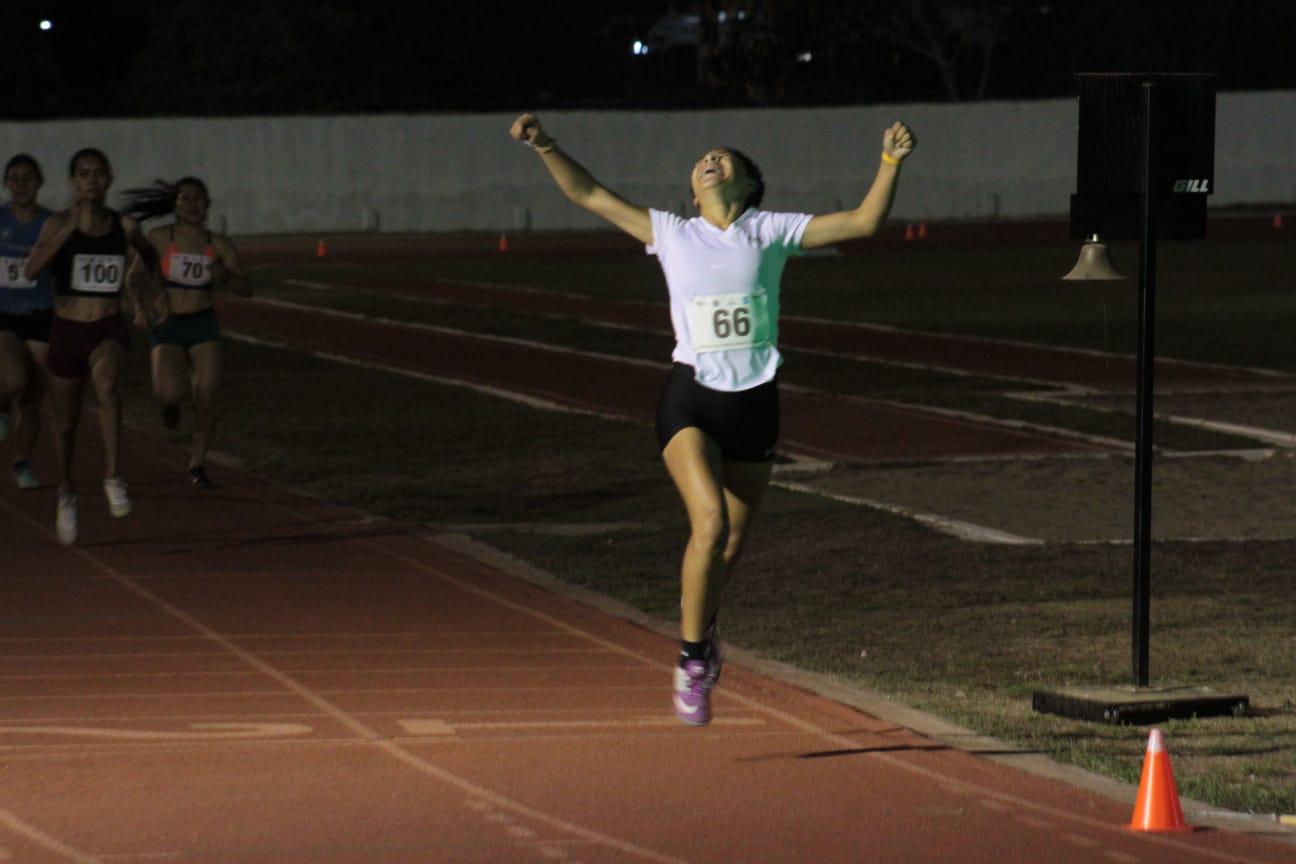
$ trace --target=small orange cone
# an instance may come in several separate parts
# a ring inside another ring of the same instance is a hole
[[[1193,827],[1185,823],[1174,779],[1169,756],[1165,749],[1163,732],[1159,729],[1153,729],[1150,733],[1135,806],[1129,829],[1143,832],[1167,832],[1192,831]]]
[[[919,239],[926,239],[928,235],[927,223],[923,222],[919,223],[917,235]]]
[[[316,248],[316,258],[323,258],[327,256],[327,248],[325,240],[322,238],[318,240]]]
[[[498,245],[498,251],[502,253],[509,251],[509,241],[506,233],[501,233]]]
[[[1284,220],[1281,212],[1276,212],[1273,217],[1272,224],[1273,228],[1279,230],[1284,227]]]
[[[907,241],[912,241],[915,236],[915,230],[914,225],[911,223],[906,226],[904,238]]]

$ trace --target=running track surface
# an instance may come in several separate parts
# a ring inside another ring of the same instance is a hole
[[[650,423],[668,365],[575,353],[558,346],[509,342],[472,334],[429,329],[319,310],[226,298],[221,307],[222,325],[233,331],[301,349],[340,355],[355,360],[503,390],[594,413],[631,417]],[[801,392],[785,386],[781,395],[782,417],[781,449],[801,455],[864,461],[1113,451],[1110,447],[1079,438],[1010,427],[908,406],[832,394]]]
[[[138,433],[127,434],[124,462],[137,509],[127,520],[111,520],[92,478],[100,462],[92,413],[81,436],[82,544],[66,550],[51,540],[55,493],[49,488],[23,493],[0,483],[0,681],[0,861],[243,864],[361,862],[869,862],[1290,862],[1292,847],[1223,830],[1152,836],[1127,832],[1128,807],[943,746],[899,727],[730,664],[715,698],[716,721],[707,729],[684,728],[669,715],[670,640],[517,579],[404,527],[291,494],[229,470],[215,474],[221,489],[205,493],[188,487],[183,456]]]

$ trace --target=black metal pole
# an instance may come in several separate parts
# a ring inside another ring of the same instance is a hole
[[[1135,687],[1147,687],[1149,680],[1151,501],[1155,335],[1156,218],[1157,190],[1153,189],[1155,148],[1153,138],[1156,85],[1145,82],[1143,86],[1144,121],[1141,207],[1136,416],[1134,563],[1132,656]]]

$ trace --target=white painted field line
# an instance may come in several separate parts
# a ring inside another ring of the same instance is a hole
[[[1134,354],[1036,343],[1026,341],[913,329],[891,325],[799,315],[781,315],[781,320],[959,342],[1019,348],[1056,354],[1128,360],[1136,359]],[[561,297],[576,300],[594,300],[648,308],[667,314],[666,305],[642,301],[598,298],[585,294],[523,285],[447,279],[434,281],[444,284],[488,288],[492,290]],[[1235,372],[1290,381],[1296,386],[1296,376],[1287,371],[1216,363],[1159,356],[1156,363],[1161,364]],[[285,279],[283,283],[325,291],[343,289],[367,294],[382,295],[391,293],[351,284],[334,284]],[[912,367],[968,375],[976,373],[914,363]],[[432,299],[415,295],[399,294],[402,299],[432,301]],[[988,374],[980,377],[1014,380],[1014,376]],[[908,365],[877,358],[876,362],[892,365]],[[1037,379],[1022,378],[1016,380],[1033,381]],[[1037,383],[1053,384],[1057,382],[1041,381]],[[862,355],[848,354],[842,356],[855,357]]]
[[[539,409],[592,416],[621,421],[640,422],[634,418],[590,410],[578,409],[497,388],[474,385],[459,379],[449,379],[310,349],[302,349],[278,342],[226,331],[227,335],[254,344],[300,352],[322,359],[452,386],[463,387],[520,403]],[[948,535],[975,542],[1035,545],[1043,542],[936,514],[922,513],[899,505],[868,499],[837,496],[804,484],[798,484],[776,479],[771,484],[795,491],[882,510],[910,519]],[[955,461],[965,461],[976,457],[956,457]],[[968,415],[963,418],[977,420],[979,415]],[[841,455],[817,452],[813,455]],[[311,312],[312,307],[297,307]],[[347,317],[362,317],[348,313]],[[592,355],[605,358],[611,355]],[[449,331],[458,335],[463,331]],[[1087,437],[1076,434],[1077,439]]]
[[[1044,545],[1044,540],[1014,534],[964,521],[872,499],[830,492],[800,483],[772,479],[771,485],[793,491],[816,495],[845,503],[866,507],[908,518],[941,533],[972,542],[1011,545]]]
[[[80,864],[104,864],[103,859],[82,851],[42,831],[38,828],[23,820],[7,809],[0,808],[0,826],[8,829],[48,852],[61,856],[62,859]]]
[[[1153,413],[1154,420],[1247,438],[1282,448],[1296,448],[1296,434],[1266,428],[1171,414]],[[1028,392],[1011,392],[1003,395],[1017,400],[1071,407],[1081,407],[1087,410],[1112,414],[1130,414],[1126,410],[1110,406],[1087,404],[1078,404],[1069,399],[1096,394],[1090,391],[1068,388],[1050,393]]]
[[[408,718],[397,722],[411,736],[440,736],[453,735],[460,731],[507,731],[557,730],[661,728],[680,729],[680,723],[675,717],[664,715],[658,716],[645,716],[626,719],[507,721],[480,721],[452,722],[439,718]],[[736,727],[767,726],[767,722],[761,718],[722,717],[713,719],[711,726]]]
[[[580,408],[518,392],[453,378],[433,375],[404,368],[354,358],[334,353],[301,348],[284,343],[226,330],[223,334],[232,339],[258,345],[303,353],[317,358],[443,385],[467,389],[490,396],[521,404],[531,408],[557,413],[592,416],[610,420],[638,422],[636,418],[612,413]]]
[[[578,349],[530,340],[474,332],[417,322],[403,321],[283,301],[262,299],[257,302],[295,311],[380,324],[397,328],[420,330],[488,342],[494,342],[570,356],[667,371],[671,366],[661,362]],[[1124,448],[1129,446],[1122,442],[1060,428],[1033,424],[963,411],[855,396],[844,396],[797,385],[782,384],[783,392],[813,397],[828,396],[864,405],[873,404],[914,416],[928,415],[947,418],[955,418],[968,422],[1026,434],[1043,434],[1053,438],[1073,439],[1100,446]],[[328,359],[400,373],[444,383],[476,389],[482,386],[387,366],[373,361],[361,361],[342,355],[306,349],[306,353]],[[288,344],[241,335],[245,341],[292,349]],[[616,419],[634,419],[585,409],[567,409],[573,413],[610,417]],[[502,396],[514,392],[495,388],[484,388],[484,392]]]

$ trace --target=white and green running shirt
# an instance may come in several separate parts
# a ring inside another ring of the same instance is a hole
[[[802,253],[801,238],[812,215],[763,211],[749,207],[728,229],[721,230],[700,217],[685,219],[667,211],[649,210],[654,240],[645,250],[658,257],[668,286],[675,345],[671,359],[695,367],[695,381],[711,389],[733,392],[749,389],[772,380],[783,359],[777,349],[780,281],[787,258]]]

